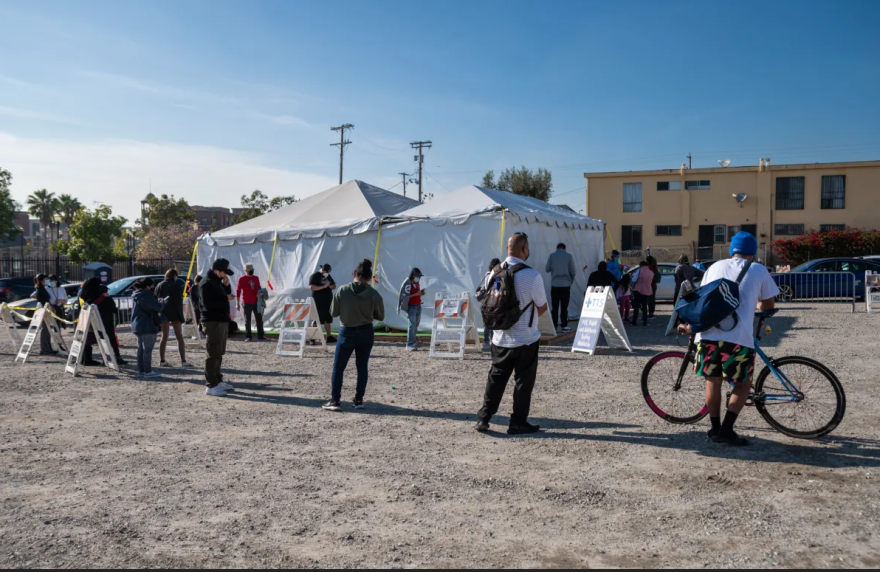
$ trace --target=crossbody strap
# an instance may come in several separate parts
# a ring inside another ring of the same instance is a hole
[[[745,266],[741,272],[736,282],[739,286],[741,284],[748,272],[752,264],[752,262],[748,260]]]

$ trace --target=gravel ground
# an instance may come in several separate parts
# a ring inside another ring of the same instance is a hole
[[[637,351],[630,355],[601,348],[596,356],[572,354],[564,347],[543,349],[532,415],[547,431],[535,437],[507,437],[505,417],[496,418],[493,433],[483,436],[472,431],[488,368],[488,359],[474,355],[463,361],[429,361],[427,351],[407,355],[402,345],[378,344],[373,355],[367,410],[331,414],[319,409],[328,396],[332,355],[310,352],[305,359],[275,357],[273,345],[231,341],[224,371],[241,389],[229,398],[206,398],[198,371],[170,368],[159,381],[144,382],[91,370],[79,379],[64,377],[61,359],[35,358],[26,365],[14,364],[7,344],[0,348],[0,567],[671,567],[880,567],[880,426],[877,411],[877,316],[850,313],[846,307],[795,305],[776,318],[767,345],[769,355],[803,354],[821,360],[838,374],[848,393],[848,416],[832,436],[816,442],[795,441],[771,430],[753,409],[744,413],[740,429],[754,444],[739,451],[706,442],[704,425],[676,428],[654,417],[642,400],[639,382],[647,357],[675,343],[661,336],[666,317],[629,332]],[[123,333],[124,355],[133,362],[133,337]],[[353,394],[353,370],[347,377],[345,396]],[[193,360],[199,363],[204,354],[192,343]],[[500,412],[511,410],[508,394]]]

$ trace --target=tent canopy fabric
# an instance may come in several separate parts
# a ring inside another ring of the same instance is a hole
[[[278,240],[295,240],[299,238],[318,238],[322,236],[344,236],[350,233],[363,233],[377,226],[379,218],[396,214],[421,204],[417,201],[357,180],[351,180],[280,209],[212,234],[210,239],[222,246],[259,242],[274,241],[277,232]]]
[[[398,217],[425,218],[432,219],[435,225],[439,226],[447,223],[462,224],[472,216],[490,212],[504,210],[526,222],[545,222],[549,224],[577,228],[601,229],[603,223],[577,213],[571,210],[552,205],[540,200],[499,190],[475,186],[469,186],[448,194],[437,197],[430,202],[401,213]]]

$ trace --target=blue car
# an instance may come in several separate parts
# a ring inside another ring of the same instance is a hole
[[[780,290],[777,301],[788,302],[795,300],[834,299],[847,300],[865,298],[865,272],[880,273],[880,261],[868,260],[856,258],[827,258],[810,261],[795,268],[789,273],[774,274],[773,278]]]

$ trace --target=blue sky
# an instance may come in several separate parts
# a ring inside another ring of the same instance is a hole
[[[356,178],[389,188],[415,167],[408,141],[428,139],[435,143],[426,160],[426,189],[438,195],[479,181],[484,170],[519,165],[551,169],[557,202],[584,208],[583,172],[678,167],[691,151],[695,167],[717,166],[717,159],[732,159],[734,165],[756,164],[761,156],[778,163],[880,159],[880,33],[880,3],[871,0],[750,2],[449,1],[445,2],[362,1],[29,1],[7,0],[0,5],[0,165],[14,173],[13,193],[20,202],[36,188],[78,195],[87,204],[104,201],[126,217],[136,218],[138,201],[149,189],[185,197],[193,204],[238,205],[238,196],[259,187],[269,194],[309,195],[337,183],[338,157],[332,125],[355,123],[346,156],[345,179]]]

